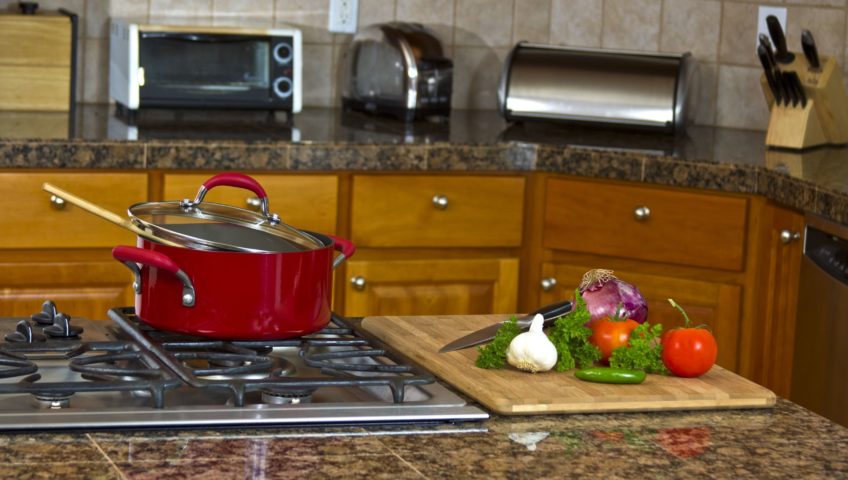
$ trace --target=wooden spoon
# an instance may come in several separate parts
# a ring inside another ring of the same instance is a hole
[[[86,211],[132,232],[146,239],[166,245],[177,247],[182,247],[182,245],[176,243],[157,236],[150,232],[140,228],[129,220],[95,204],[83,199],[49,183],[43,183],[42,189]]]

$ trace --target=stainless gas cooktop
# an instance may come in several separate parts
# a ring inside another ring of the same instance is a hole
[[[43,311],[28,318],[0,318],[0,430],[130,428],[337,424],[447,423],[487,419],[488,415],[437,383],[430,374],[413,365],[404,364],[398,357],[359,335],[348,320],[335,316],[326,329],[303,338],[274,341],[219,341],[153,330],[138,320],[131,307],[110,310],[111,323],[72,318],[58,311],[52,302],[45,302]]]

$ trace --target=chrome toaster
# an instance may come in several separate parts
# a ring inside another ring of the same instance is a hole
[[[453,63],[445,55],[440,41],[430,30],[418,23],[393,22],[368,26],[357,33],[342,59],[341,72],[342,105],[346,109],[391,115],[407,121],[430,116],[447,116],[450,111]]]
[[[513,121],[540,119],[575,123],[626,127],[668,132],[682,133],[694,115],[697,77],[696,64],[691,54],[663,54],[563,47],[525,43],[516,44],[509,54],[502,72],[498,92],[499,111],[506,120]]]

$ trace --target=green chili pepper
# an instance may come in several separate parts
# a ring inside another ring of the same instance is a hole
[[[576,371],[575,375],[578,379],[591,382],[621,384],[635,384],[642,383],[646,377],[646,372],[639,370],[632,370],[616,368],[600,367],[594,367]]]

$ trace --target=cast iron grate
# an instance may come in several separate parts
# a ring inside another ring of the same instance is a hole
[[[299,338],[274,341],[229,341],[213,340],[156,330],[140,322],[132,307],[110,309],[109,316],[132,339],[153,355],[184,382],[196,388],[228,391],[235,406],[244,406],[246,392],[271,392],[275,395],[305,396],[322,387],[376,387],[389,389],[394,403],[403,403],[407,386],[431,384],[436,380],[432,375],[414,366],[405,364],[388,351],[376,347],[358,334],[344,318],[333,313],[330,325],[319,332]],[[320,375],[288,375],[287,365],[282,365],[270,352],[279,347],[296,348],[298,356],[306,366],[318,371]]]

